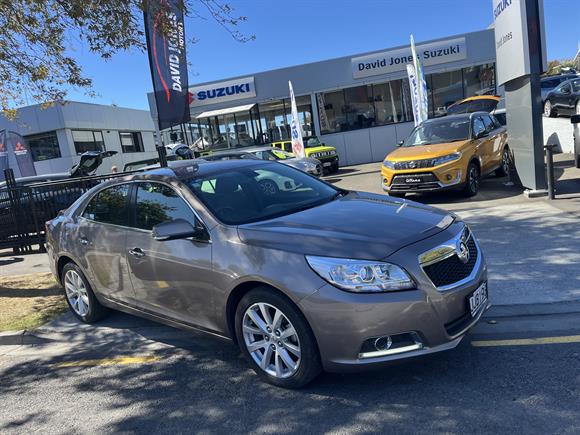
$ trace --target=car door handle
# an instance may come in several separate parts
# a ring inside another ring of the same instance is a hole
[[[81,245],[86,246],[90,245],[89,244],[89,240],[85,237],[80,237],[79,241]]]
[[[141,248],[135,247],[137,248],[130,249],[129,252],[132,255],[137,258],[141,258],[145,256],[145,254],[142,250]]]

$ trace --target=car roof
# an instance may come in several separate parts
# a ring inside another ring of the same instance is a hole
[[[477,115],[489,115],[489,113],[484,111],[477,111],[473,112],[454,114],[448,115],[435,118],[431,118],[423,122],[422,124],[427,123],[444,121],[465,120],[469,120],[472,116]]]

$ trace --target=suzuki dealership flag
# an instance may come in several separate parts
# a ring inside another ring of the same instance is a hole
[[[292,119],[291,124],[291,128],[292,148],[293,152],[296,157],[305,157],[304,145],[303,142],[302,133],[300,125],[300,121],[298,117],[298,113],[293,88],[291,83],[289,80],[289,86],[291,103]]]
[[[411,48],[414,66],[418,89],[418,101],[417,101],[419,116],[418,121],[415,117],[415,124],[418,124],[428,119],[428,94],[424,72],[423,67],[421,61],[417,55],[414,40],[413,35],[410,35]]]
[[[6,134],[6,140],[5,145],[7,150],[13,153],[19,169],[21,177],[33,176],[37,175],[36,172],[32,155],[29,146],[21,135],[15,132],[9,131]]]
[[[411,93],[411,98],[413,113],[414,121],[414,125],[417,126],[420,122],[421,117],[419,109],[419,88],[416,75],[414,66],[411,64],[406,65],[408,76]]]
[[[179,0],[147,0],[144,13],[146,38],[160,130],[179,124],[190,122],[190,118],[188,94],[188,81],[183,11],[183,2]]]
[[[5,177],[4,172],[5,168],[6,170],[9,166],[7,149],[6,136],[6,131],[0,131],[0,181],[4,181]]]

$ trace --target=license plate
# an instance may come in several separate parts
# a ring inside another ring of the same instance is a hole
[[[476,317],[482,306],[486,305],[488,300],[487,287],[487,282],[483,282],[468,298],[471,315],[472,317]]]
[[[331,166],[331,162],[326,162],[324,163],[323,164],[324,167],[329,167]]]

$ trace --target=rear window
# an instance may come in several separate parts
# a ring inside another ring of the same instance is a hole
[[[451,114],[470,113],[480,111],[491,112],[497,107],[498,103],[496,100],[490,99],[477,99],[479,100],[474,100],[457,104],[447,109],[447,114]]]

